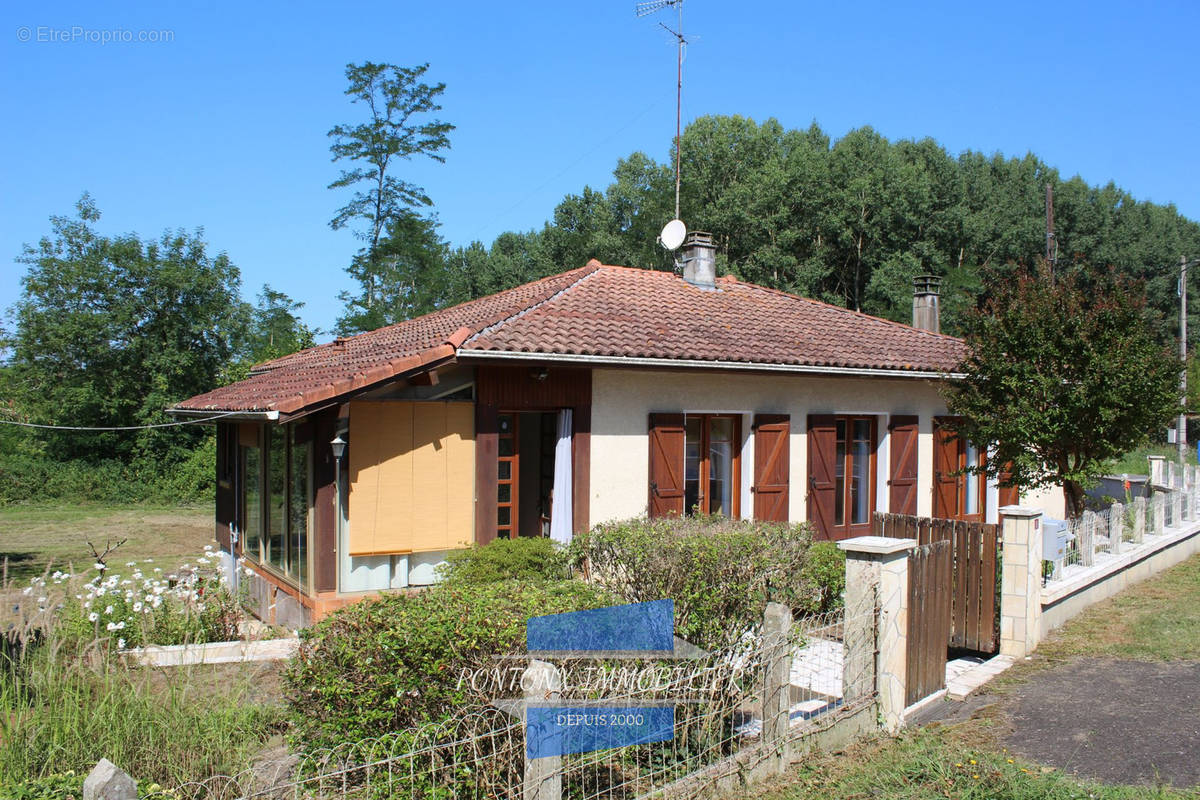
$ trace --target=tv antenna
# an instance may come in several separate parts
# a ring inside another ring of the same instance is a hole
[[[683,35],[682,16],[682,8],[684,0],[649,0],[637,4],[635,8],[636,16],[640,18],[657,12],[663,9],[674,7],[677,13],[677,29],[673,29],[660,21],[659,25],[673,35],[677,41],[677,110],[675,146],[675,219],[679,219],[680,215],[681,116],[682,64],[687,41]]]

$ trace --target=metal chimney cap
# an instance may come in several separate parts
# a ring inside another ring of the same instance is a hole
[[[940,295],[941,276],[927,274],[913,277],[913,288],[914,294],[923,295],[921,294]]]

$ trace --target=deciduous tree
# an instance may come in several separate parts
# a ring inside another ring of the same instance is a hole
[[[1075,517],[1083,511],[1084,488],[1099,476],[1105,462],[1138,446],[1148,434],[1165,426],[1178,409],[1178,383],[1181,365],[1176,355],[1156,337],[1141,283],[1113,273],[1072,269],[1053,277],[1046,268],[1037,276],[1024,269],[989,284],[990,299],[983,308],[965,316],[967,356],[960,368],[966,377],[948,382],[945,394],[950,413],[960,416],[954,431],[992,453],[985,470],[990,476],[1027,489],[1061,485],[1066,495],[1068,513]]]

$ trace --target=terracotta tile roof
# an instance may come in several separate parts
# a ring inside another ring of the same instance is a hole
[[[417,318],[259,365],[251,378],[187,400],[176,407],[187,410],[275,410],[290,413],[451,356],[482,356],[502,352],[726,362],[928,372],[949,372],[961,361],[965,350],[961,340],[724,277],[710,290],[696,288],[672,273],[604,265],[592,260],[587,266]]]

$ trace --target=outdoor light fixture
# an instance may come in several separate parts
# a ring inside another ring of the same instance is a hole
[[[530,371],[530,375],[531,379],[541,382],[546,380],[549,374],[548,368],[544,367],[535,368]]]
[[[344,453],[347,442],[338,434],[330,443],[333,455],[339,463]]]

